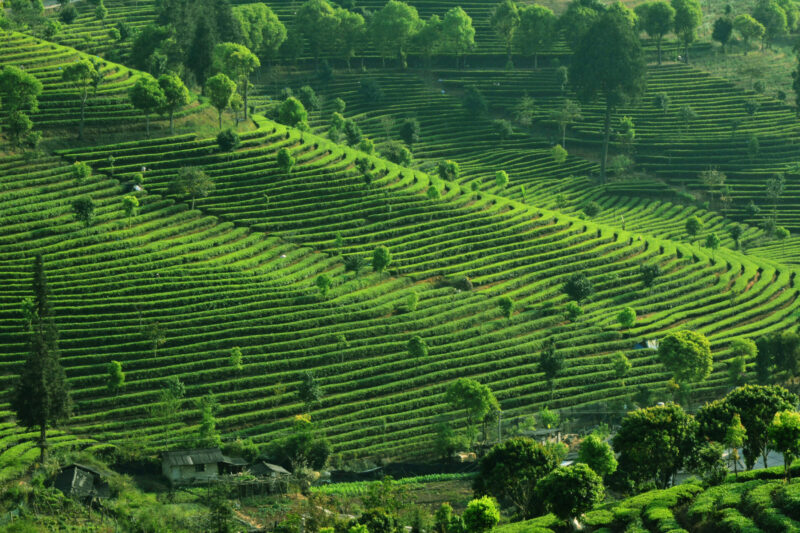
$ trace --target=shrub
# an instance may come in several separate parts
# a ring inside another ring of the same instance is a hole
[[[226,129],[218,133],[216,140],[221,151],[225,152],[229,152],[237,148],[240,144],[240,138],[237,133],[230,129]]]
[[[599,214],[602,210],[602,206],[598,202],[594,201],[589,201],[583,205],[582,209],[585,214],[590,217],[594,217]]]
[[[572,275],[562,287],[562,291],[566,294],[573,300],[579,302],[589,297],[594,293],[594,289],[592,283],[583,273],[577,273]]]
[[[377,81],[371,78],[365,78],[360,80],[359,93],[367,103],[377,103],[381,101],[383,97],[383,92]]]

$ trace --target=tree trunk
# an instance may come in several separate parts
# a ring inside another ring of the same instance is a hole
[[[606,106],[604,122],[604,135],[603,140],[600,171],[602,183],[606,184],[606,170],[610,132],[611,105],[608,102],[608,96]]]
[[[89,93],[85,91],[83,97],[81,101],[81,115],[79,129],[79,139],[83,141],[84,135],[84,125],[85,109],[86,101]]]
[[[48,446],[46,438],[46,422],[40,422],[40,436],[39,440],[40,454],[40,461],[43,465],[47,457],[47,450],[46,452]]]
[[[192,195],[191,200],[191,209],[194,210],[195,204],[195,197],[196,196]]]
[[[149,123],[150,125],[149,113],[146,113],[146,137],[149,138],[150,134],[150,130]]]
[[[768,466],[767,462],[768,460],[768,452],[765,445],[765,447],[761,450],[763,451],[761,453],[764,464],[764,468],[767,468]]]
[[[562,140],[562,148],[566,148],[565,136],[566,134],[566,123],[563,123],[559,126],[561,126]]]
[[[507,43],[507,64],[511,66],[512,70],[513,68],[512,51],[512,47],[511,42]]]
[[[685,64],[689,65],[688,64],[690,63],[689,54],[689,43],[687,40],[685,43]]]
[[[249,80],[247,76],[243,76],[244,80],[243,81],[244,85],[243,89],[244,111],[244,120],[247,121],[248,115],[248,92]]]
[[[170,135],[174,135],[174,110],[171,109],[170,112]]]
[[[534,56],[534,70],[538,70],[538,53],[535,53]]]
[[[658,65],[662,65],[662,51],[661,47],[662,39],[660,36],[657,40],[657,57]]]
[[[219,129],[221,132],[222,128],[222,109],[218,110],[219,125]]]

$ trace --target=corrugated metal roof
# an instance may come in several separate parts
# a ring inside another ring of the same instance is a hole
[[[239,457],[235,457],[223,456],[223,461],[224,463],[238,466],[244,466],[248,464],[244,459]]]
[[[206,448],[208,449],[184,450],[180,450],[164,452],[162,458],[165,465],[172,466],[179,466],[190,465],[207,464],[224,462],[225,458],[219,448]]]
[[[281,466],[262,461],[257,463],[251,468],[251,472],[256,475],[276,474],[289,475],[290,473]]]

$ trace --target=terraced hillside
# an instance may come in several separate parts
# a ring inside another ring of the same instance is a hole
[[[622,116],[630,116],[635,124],[636,134],[634,159],[639,166],[670,184],[694,190],[706,190],[698,177],[700,172],[713,168],[726,172],[734,202],[729,210],[730,215],[755,225],[762,220],[747,209],[751,200],[765,212],[778,208],[778,224],[794,230],[800,229],[800,178],[796,166],[800,153],[797,142],[800,126],[792,109],[771,97],[743,91],[727,81],[680,64],[649,66],[647,91],[638,103],[620,108],[611,120],[615,125]],[[576,99],[570,92],[563,93],[552,68],[535,72],[518,70],[514,72],[487,70],[437,73],[445,90],[456,91],[467,85],[475,85],[483,92],[495,112],[507,114],[525,93],[534,98],[540,111],[539,120],[545,125],[555,126],[548,115],[561,106],[564,98]],[[595,148],[600,144],[603,103],[599,101],[595,104],[582,106],[583,119],[571,127],[570,141]],[[785,174],[785,190],[777,203],[766,196],[766,180],[777,173]],[[656,106],[655,96],[664,93],[671,101],[666,112]],[[689,106],[697,116],[688,121],[683,120],[682,108]]]
[[[470,189],[475,185],[482,190],[537,206],[546,207],[581,217],[586,202],[597,201],[603,209],[593,220],[632,231],[680,240],[688,238],[683,225],[689,216],[698,216],[705,225],[694,241],[702,244],[709,233],[716,233],[727,246],[734,246],[728,232],[732,221],[710,211],[684,204],[685,200],[663,183],[655,180],[637,180],[618,182],[603,186],[590,176],[596,172],[597,165],[583,157],[569,156],[564,163],[557,163],[552,156],[550,141],[529,134],[519,127],[509,139],[499,138],[492,122],[492,116],[477,117],[467,114],[461,104],[460,85],[454,91],[448,76],[473,76],[467,73],[443,72],[441,78],[427,80],[400,73],[372,71],[365,75],[340,73],[320,91],[328,103],[311,115],[311,127],[320,134],[328,130],[333,107],[332,100],[337,97],[344,99],[347,105],[345,115],[356,122],[368,137],[377,143],[399,138],[399,129],[405,118],[415,118],[420,122],[421,137],[413,146],[415,161],[420,168],[431,170],[442,159],[455,159],[463,170],[457,182]],[[380,102],[366,102],[359,89],[363,77],[375,80],[383,93]],[[753,226],[744,228],[743,241],[759,245],[765,242],[764,234]],[[501,169],[509,174],[510,183],[502,189],[495,184],[495,172]],[[309,75],[295,78],[297,86],[314,78]],[[499,104],[508,108],[516,106],[517,102],[508,100]],[[261,105],[269,105],[268,95],[261,95]],[[576,141],[572,137],[566,145],[570,149]],[[502,82],[492,82],[493,91]],[[546,116],[547,110],[537,111],[540,116]]]
[[[29,165],[16,158],[4,162],[0,199],[5,235],[0,242],[0,280],[7,289],[0,300],[0,341],[7,347],[0,384],[6,389],[25,350],[18,305],[29,290],[31,255],[43,252],[52,286],[63,359],[78,407],[71,431],[108,443],[134,437],[156,449],[166,441],[176,446],[195,433],[199,415],[194,399],[213,391],[222,407],[218,425],[225,435],[251,435],[262,444],[278,435],[302,408],[294,391],[305,370],[313,370],[326,396],[311,415],[322,424],[340,456],[410,454],[431,441],[431,424],[444,411],[443,390],[451,379],[467,375],[493,387],[507,415],[529,414],[545,403],[558,408],[626,397],[631,386],[645,384],[661,391],[666,377],[652,350],[636,350],[633,345],[678,325],[708,333],[715,350],[715,373],[696,390],[702,396],[724,388],[728,340],[785,327],[796,320],[797,298],[793,271],[720,250],[713,259],[699,248],[624,232],[481,192],[466,192],[457,184],[434,180],[442,199],[428,200],[429,176],[374,159],[373,182],[368,188],[352,163],[359,154],[257,117],[262,125],[234,154],[218,152],[215,141],[184,136],[66,152],[103,170],[110,153],[116,158],[115,173],[121,179],[146,165],[141,212],[130,221],[123,216],[121,197],[129,187],[99,173],[82,183],[74,182],[68,165],[52,158]],[[160,195],[177,169],[187,164],[202,166],[217,182],[216,190],[193,210]],[[596,287],[596,297],[583,303],[584,316],[568,321],[560,286],[574,272],[584,272]],[[152,413],[167,377],[178,376],[187,386],[189,398],[178,420],[165,420]],[[568,369],[557,379],[553,399],[536,364],[545,339],[553,338],[567,357]],[[360,255],[368,259],[378,244],[389,245],[394,259],[387,274],[345,272],[342,257]],[[98,205],[96,223],[85,229],[69,215],[70,199],[87,193]],[[624,389],[613,377],[608,358],[620,350],[635,364]],[[106,365],[111,359],[122,362],[127,384],[118,396],[105,388]],[[664,272],[651,291],[640,286],[638,270],[642,263],[658,263]],[[620,331],[614,316],[624,305],[634,307],[641,318],[630,331]],[[276,168],[275,152],[287,146],[299,161],[289,177]],[[428,344],[427,356],[410,355],[406,343],[417,334]],[[513,297],[517,311],[504,319],[496,299],[501,295]],[[333,289],[321,298],[314,281],[321,272],[333,278]],[[157,321],[167,340],[155,348],[146,335]],[[243,349],[244,369],[230,366],[229,352],[235,345]],[[441,280],[469,276],[473,289],[459,281],[456,288]],[[412,291],[418,301],[414,311],[408,309]]]
[[[77,130],[80,119],[80,101],[78,89],[62,81],[62,67],[83,57],[97,63],[104,76],[96,91],[92,90],[86,105],[85,116],[85,126],[99,130],[117,129],[122,124],[144,129],[145,116],[130,104],[127,91],[141,74],[124,66],[87,55],[74,49],[35,38],[21,33],[0,31],[0,66],[13,65],[20,67],[36,77],[43,84],[43,91],[39,98],[39,111],[31,115],[36,127],[53,136],[61,136]],[[175,113],[176,120],[204,109],[208,104],[194,102]]]

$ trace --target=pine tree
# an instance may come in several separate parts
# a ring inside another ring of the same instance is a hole
[[[29,429],[38,426],[40,430],[40,461],[45,462],[47,445],[46,436],[47,426],[67,421],[71,410],[71,400],[64,371],[59,362],[58,333],[51,315],[52,311],[49,302],[49,291],[42,258],[39,254],[34,261],[33,283],[34,301],[34,308],[31,319],[31,336],[29,346],[29,353],[19,378],[14,387],[11,398],[11,405],[16,413],[19,423]]]

